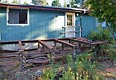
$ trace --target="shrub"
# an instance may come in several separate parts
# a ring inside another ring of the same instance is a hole
[[[108,42],[112,42],[110,32],[107,28],[103,28],[99,26],[98,27],[96,31],[94,31],[90,32],[88,36],[88,38],[94,41],[99,40],[107,40]]]
[[[98,71],[97,70],[97,63],[95,61],[91,61],[91,59],[93,56],[93,54],[86,52],[85,53],[77,55],[75,63],[71,58],[72,58],[71,55],[67,55],[67,60],[68,58],[67,64],[64,64],[64,66],[60,66],[56,68],[55,66],[54,68],[55,64],[49,67],[51,68],[49,69],[48,70],[44,72],[43,79],[46,80],[104,80],[104,77],[100,75]],[[54,76],[58,75],[59,72],[60,76],[57,76],[57,78]]]

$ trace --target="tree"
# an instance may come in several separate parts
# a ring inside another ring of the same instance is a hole
[[[75,2],[75,0],[69,0],[70,5],[73,9]]]
[[[96,17],[97,17],[100,22],[104,22],[105,20],[108,29],[110,30],[112,37],[115,42],[116,45],[115,35],[114,35],[116,31],[116,5],[115,0],[98,0],[100,1],[96,0],[87,0],[86,2],[86,6],[87,6],[90,12],[90,15],[92,15]]]
[[[61,7],[61,3],[60,5],[59,0],[56,0],[52,1],[52,6],[56,6]]]
[[[48,4],[46,0],[32,0],[32,4],[33,3],[36,5],[47,6]]]
[[[19,1],[15,0],[13,0],[12,3],[15,4],[19,4]]]
[[[28,4],[28,2],[24,1],[23,5],[24,4]]]
[[[87,0],[70,0],[69,1],[68,7],[69,6],[73,8],[78,8],[76,7],[83,8],[84,8],[83,3],[85,3],[83,2]]]
[[[47,6],[48,4],[46,0],[41,0],[42,4],[42,6]]]
[[[68,7],[67,6],[66,0],[64,0],[64,7]]]
[[[75,0],[76,5],[77,4],[80,3],[80,0]]]
[[[8,0],[1,0],[2,3],[8,3]]]

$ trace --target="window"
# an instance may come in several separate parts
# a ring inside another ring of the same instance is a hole
[[[66,25],[69,26],[75,26],[75,14],[73,13],[67,13],[66,18],[67,16]]]
[[[70,25],[68,26],[73,25],[72,22],[72,15],[67,15],[67,25]]]
[[[29,17],[28,18],[29,13],[28,15],[29,10],[27,9],[12,9],[8,8],[7,13],[7,24],[10,25],[28,25],[29,23],[29,19],[28,21]]]

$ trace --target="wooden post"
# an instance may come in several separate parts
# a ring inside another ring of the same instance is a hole
[[[19,50],[18,56],[19,60],[19,71],[22,72],[23,71],[26,64],[26,59],[24,55],[23,54],[23,50]]]
[[[73,51],[72,57],[73,61],[77,61],[76,60],[77,49],[76,51],[77,47],[75,47],[74,46]]]
[[[24,55],[23,56],[24,49],[22,45],[22,41],[19,41],[18,44],[18,49],[19,47],[18,53],[19,65],[19,74],[17,75],[19,75],[17,79],[18,80],[23,80],[23,77],[22,77],[25,65],[26,65],[26,59]]]

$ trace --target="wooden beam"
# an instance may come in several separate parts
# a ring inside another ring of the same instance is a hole
[[[20,43],[18,45],[18,49],[24,51],[23,44],[22,46],[22,41],[17,42]]]
[[[0,65],[5,66],[12,66],[16,65],[18,65],[16,64],[20,62],[17,60],[13,61],[10,61],[0,62]]]
[[[101,45],[107,43],[107,41],[94,41],[96,42],[92,42],[91,45]]]
[[[20,42],[18,41],[0,41],[0,44],[18,44]],[[21,40],[22,43],[33,43],[38,42],[38,40]],[[45,42],[49,41],[53,41],[55,39],[44,39],[46,40],[42,40],[40,41],[45,41]],[[58,38],[56,39],[63,40],[68,40],[70,38]]]
[[[69,39],[72,41],[80,43],[89,44],[90,44],[90,42],[85,40],[81,40],[77,38],[78,39]]]
[[[39,59],[38,60],[34,59],[30,59],[25,61],[30,63],[37,64],[49,64],[49,60],[47,59],[43,60]]]
[[[0,59],[6,58],[10,58],[17,57],[17,55],[8,55],[6,56],[0,56]]]
[[[1,46],[2,45],[7,44],[18,44],[18,41],[0,41]]]
[[[38,44],[39,42],[42,46],[47,48],[51,50],[52,48],[53,50],[53,47],[48,45],[42,41],[40,40],[38,40]]]
[[[70,47],[74,48],[76,46],[72,44],[61,40],[55,39],[53,40],[64,45],[70,46]]]
[[[7,52],[9,53],[18,52],[18,50],[9,50],[1,49],[0,52],[4,53]]]

